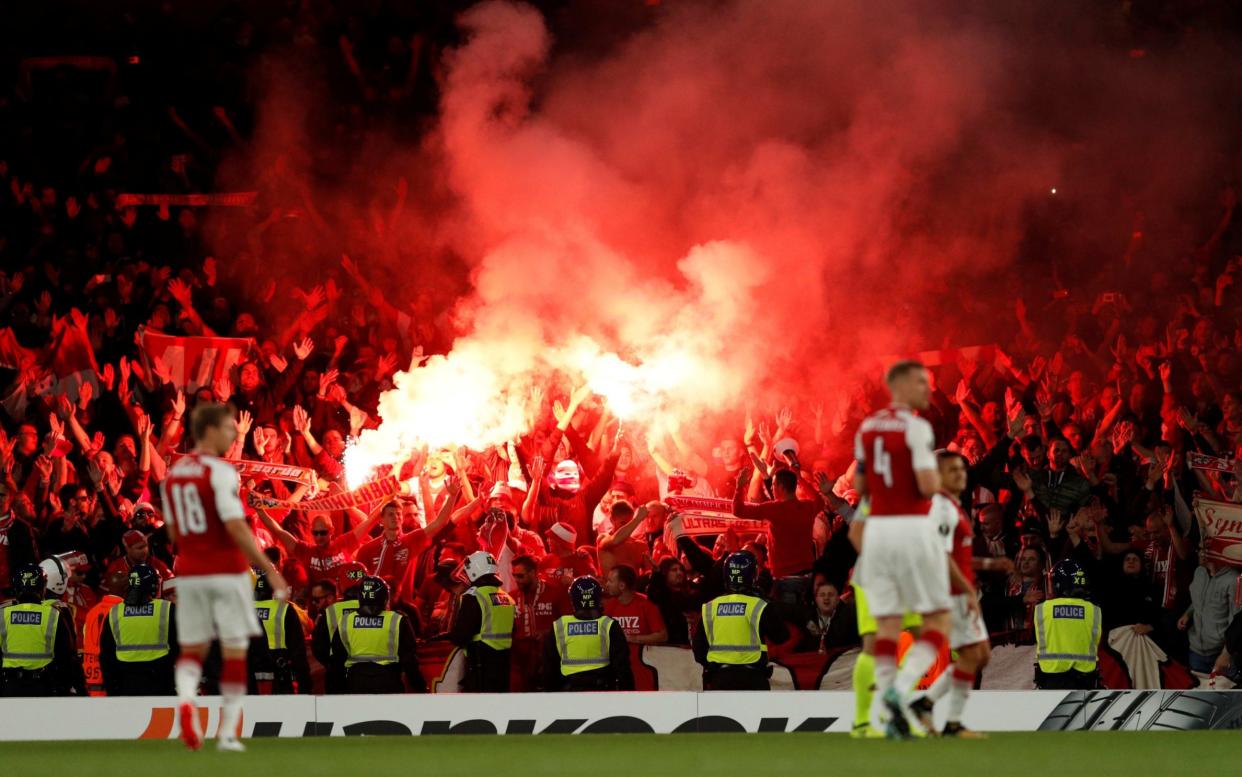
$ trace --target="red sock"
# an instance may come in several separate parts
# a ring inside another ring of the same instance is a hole
[[[952,669],[952,678],[954,681],[963,683],[968,685],[973,686],[976,677],[975,673],[965,671],[955,666]]]
[[[245,688],[247,681],[247,663],[245,658],[239,659],[225,659],[223,663],[220,679],[221,690],[223,691],[225,686],[229,686]]]

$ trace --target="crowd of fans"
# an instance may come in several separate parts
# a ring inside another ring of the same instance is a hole
[[[432,22],[361,21],[323,2],[262,25],[226,16],[208,46],[220,56],[215,88],[167,90],[133,77],[125,57],[26,59],[2,106],[9,129],[0,151],[0,326],[13,332],[4,342],[0,582],[19,565],[57,555],[72,562],[67,600],[81,619],[104,593],[123,594],[129,566],[145,561],[172,579],[178,559],[163,527],[157,489],[173,455],[188,448],[185,417],[200,401],[231,402],[242,434],[234,458],[314,468],[321,493],[346,490],[343,459],[348,437],[375,423],[378,398],[416,353],[443,350],[450,334],[447,307],[435,294],[373,276],[347,256],[306,288],[286,261],[258,261],[287,247],[287,223],[319,219],[308,191],[278,160],[266,171],[256,205],[215,216],[210,244],[200,207],[118,207],[117,194],[134,188],[176,193],[209,190],[226,147],[244,142],[249,111],[236,76],[257,50],[256,35],[332,53],[329,81],[348,95],[339,130],[346,135],[383,116],[425,115],[435,104],[437,50],[452,39]],[[389,582],[394,606],[410,616],[422,641],[451,632],[455,598],[467,587],[455,570],[468,553],[481,548],[496,554],[518,607],[515,653],[538,657],[537,642],[567,609],[566,586],[576,575],[600,575],[631,644],[689,645],[701,604],[721,592],[720,560],[745,546],[764,563],[761,584],[793,627],[790,650],[822,652],[858,643],[847,582],[855,553],[845,534],[858,500],[849,487],[850,435],[881,394],[871,384],[847,412],[830,418],[814,399],[742,414],[709,450],[685,442],[700,437],[664,419],[647,433],[623,433],[602,400],[569,385],[549,389],[535,431],[495,450],[425,449],[395,466],[404,494],[361,512],[252,509],[253,530],[287,576],[311,622],[345,591],[360,568]],[[1201,532],[1192,515],[1195,492],[1234,502],[1241,468],[1213,475],[1187,465],[1192,451],[1234,459],[1242,440],[1242,330],[1235,197],[1229,188],[1213,234],[1186,258],[1146,277],[1115,267],[1065,286],[1035,277],[996,327],[996,346],[937,365],[932,421],[940,444],[962,451],[972,465],[966,503],[975,521],[975,555],[998,561],[980,577],[983,611],[994,640],[1030,642],[1033,607],[1049,595],[1044,574],[1055,561],[1072,556],[1085,566],[1109,627],[1129,627],[1202,675],[1236,676],[1224,635],[1241,602],[1237,569],[1199,559]],[[256,348],[229,376],[187,393],[163,361],[147,356],[138,332],[255,338]],[[79,331],[92,352],[93,376],[69,397],[47,388],[55,372],[47,359],[21,363],[10,343],[37,352],[65,327]],[[727,531],[706,541],[682,530],[672,496],[717,496],[713,509],[768,525],[762,534]],[[311,489],[263,478],[245,487],[273,498],[298,501]],[[356,255],[401,252],[378,227],[359,234]],[[90,122],[67,123],[64,101],[89,102]],[[382,183],[397,194],[393,212],[403,207],[404,178]],[[161,95],[200,95],[179,103]]]

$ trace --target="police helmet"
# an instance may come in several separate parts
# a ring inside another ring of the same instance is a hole
[[[162,582],[159,574],[150,564],[135,564],[130,571],[128,579],[128,588],[125,598],[128,604],[142,604],[159,597],[161,592]]]
[[[47,587],[47,575],[41,566],[36,564],[27,564],[18,568],[14,573],[12,579],[12,586],[16,600],[29,603],[42,601]]]
[[[725,587],[731,592],[744,592],[752,589],[758,572],[758,563],[756,558],[751,552],[742,550],[732,553],[725,561],[724,567]]]
[[[273,599],[273,590],[265,572],[255,572],[254,597],[257,601],[263,601]]]
[[[462,565],[467,578],[472,584],[477,582],[480,578],[490,575],[496,575],[498,571],[498,563],[493,554],[480,550],[469,555]]]
[[[576,613],[602,610],[604,592],[602,586],[593,576],[582,576],[574,580],[571,585],[569,591],[573,609]]]
[[[357,586],[357,598],[359,602],[359,610],[367,614],[379,614],[386,609],[389,598],[389,588],[386,582],[381,578],[373,576],[366,576],[361,579]]]
[[[1051,586],[1056,596],[1061,597],[1085,597],[1089,592],[1089,585],[1086,573],[1082,566],[1076,561],[1072,559],[1065,559],[1058,563],[1050,572]]]

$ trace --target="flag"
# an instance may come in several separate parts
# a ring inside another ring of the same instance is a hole
[[[1216,501],[1197,497],[1194,502],[1194,510],[1203,532],[1204,546],[1202,558],[1226,565],[1236,567],[1242,566],[1242,504]]]
[[[74,402],[78,399],[80,385],[91,382],[95,397],[99,395],[98,368],[91,344],[85,328],[85,317],[75,309],[67,317],[54,319],[51,342],[46,350],[43,365],[49,375],[35,388],[40,395],[64,395]]]
[[[11,327],[0,329],[0,367],[16,370],[20,370],[37,360],[36,355],[31,351],[21,346],[17,339]]]
[[[169,369],[173,384],[182,389],[191,392],[203,387],[211,387],[216,380],[226,376],[231,369],[242,361],[254,346],[253,338],[234,338],[189,336],[179,337],[152,332],[144,329],[141,334],[142,347],[151,361],[160,358]]]

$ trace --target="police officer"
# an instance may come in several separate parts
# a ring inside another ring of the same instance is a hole
[[[149,564],[132,565],[128,578],[129,583],[125,598],[110,609],[107,626],[100,633],[100,661],[105,689],[108,696],[170,696],[176,694],[174,675],[175,662],[179,654],[174,605],[160,598],[162,583],[159,573]]]
[[[789,639],[788,629],[775,610],[754,591],[754,584],[758,571],[758,561],[752,553],[742,550],[727,556],[723,570],[726,593],[702,605],[702,627],[695,632],[692,643],[695,658],[704,668],[703,682],[705,690],[769,690],[770,669],[767,662],[767,641],[779,643]]]
[[[39,565],[29,564],[18,569],[11,585],[16,601],[0,610],[0,694],[7,696],[44,696],[85,695],[85,681],[81,665],[76,652],[73,621],[50,602],[44,601],[46,589],[46,574]]]
[[[388,694],[406,692],[401,680],[403,674],[411,692],[427,692],[426,682],[421,673],[415,649],[415,636],[406,618],[388,608],[389,590],[385,580],[367,575],[358,585],[358,609],[342,618],[333,643],[333,650],[343,655],[346,669],[345,692],[353,694]]]
[[[272,590],[265,573],[256,575],[254,590],[256,613],[263,628],[264,634],[251,640],[248,656],[249,692],[256,694],[309,694],[313,692],[305,646],[305,632],[295,605],[290,605],[287,601],[273,599]]]
[[[544,679],[547,690],[584,691],[634,690],[634,681],[625,634],[619,623],[603,614],[603,587],[593,577],[583,576],[573,581],[569,590],[573,613],[559,618],[545,639],[544,656]]]
[[[313,627],[311,647],[312,654],[325,669],[325,691],[329,694],[345,694],[345,655],[333,650],[340,624],[346,616],[356,612],[358,608],[357,592],[361,580],[366,577],[365,567],[358,563],[356,568],[347,569],[343,577],[348,584],[341,599],[326,606]],[[316,589],[323,591],[330,589],[335,595],[335,584],[327,580],[316,582],[312,587],[312,593]]]
[[[462,686],[465,692],[508,693],[510,677],[510,656],[516,607],[511,597],[502,590],[496,559],[487,551],[478,551],[465,558],[463,570],[471,585],[461,596],[458,611],[449,634],[450,641],[466,653],[466,666]]]
[[[1036,609],[1034,615],[1037,648],[1035,682],[1037,688],[1051,690],[1094,689],[1099,681],[1097,666],[1102,617],[1100,609],[1085,598],[1089,591],[1086,573],[1077,561],[1068,558],[1058,563],[1051,572],[1052,587],[1056,598],[1044,601]]]

